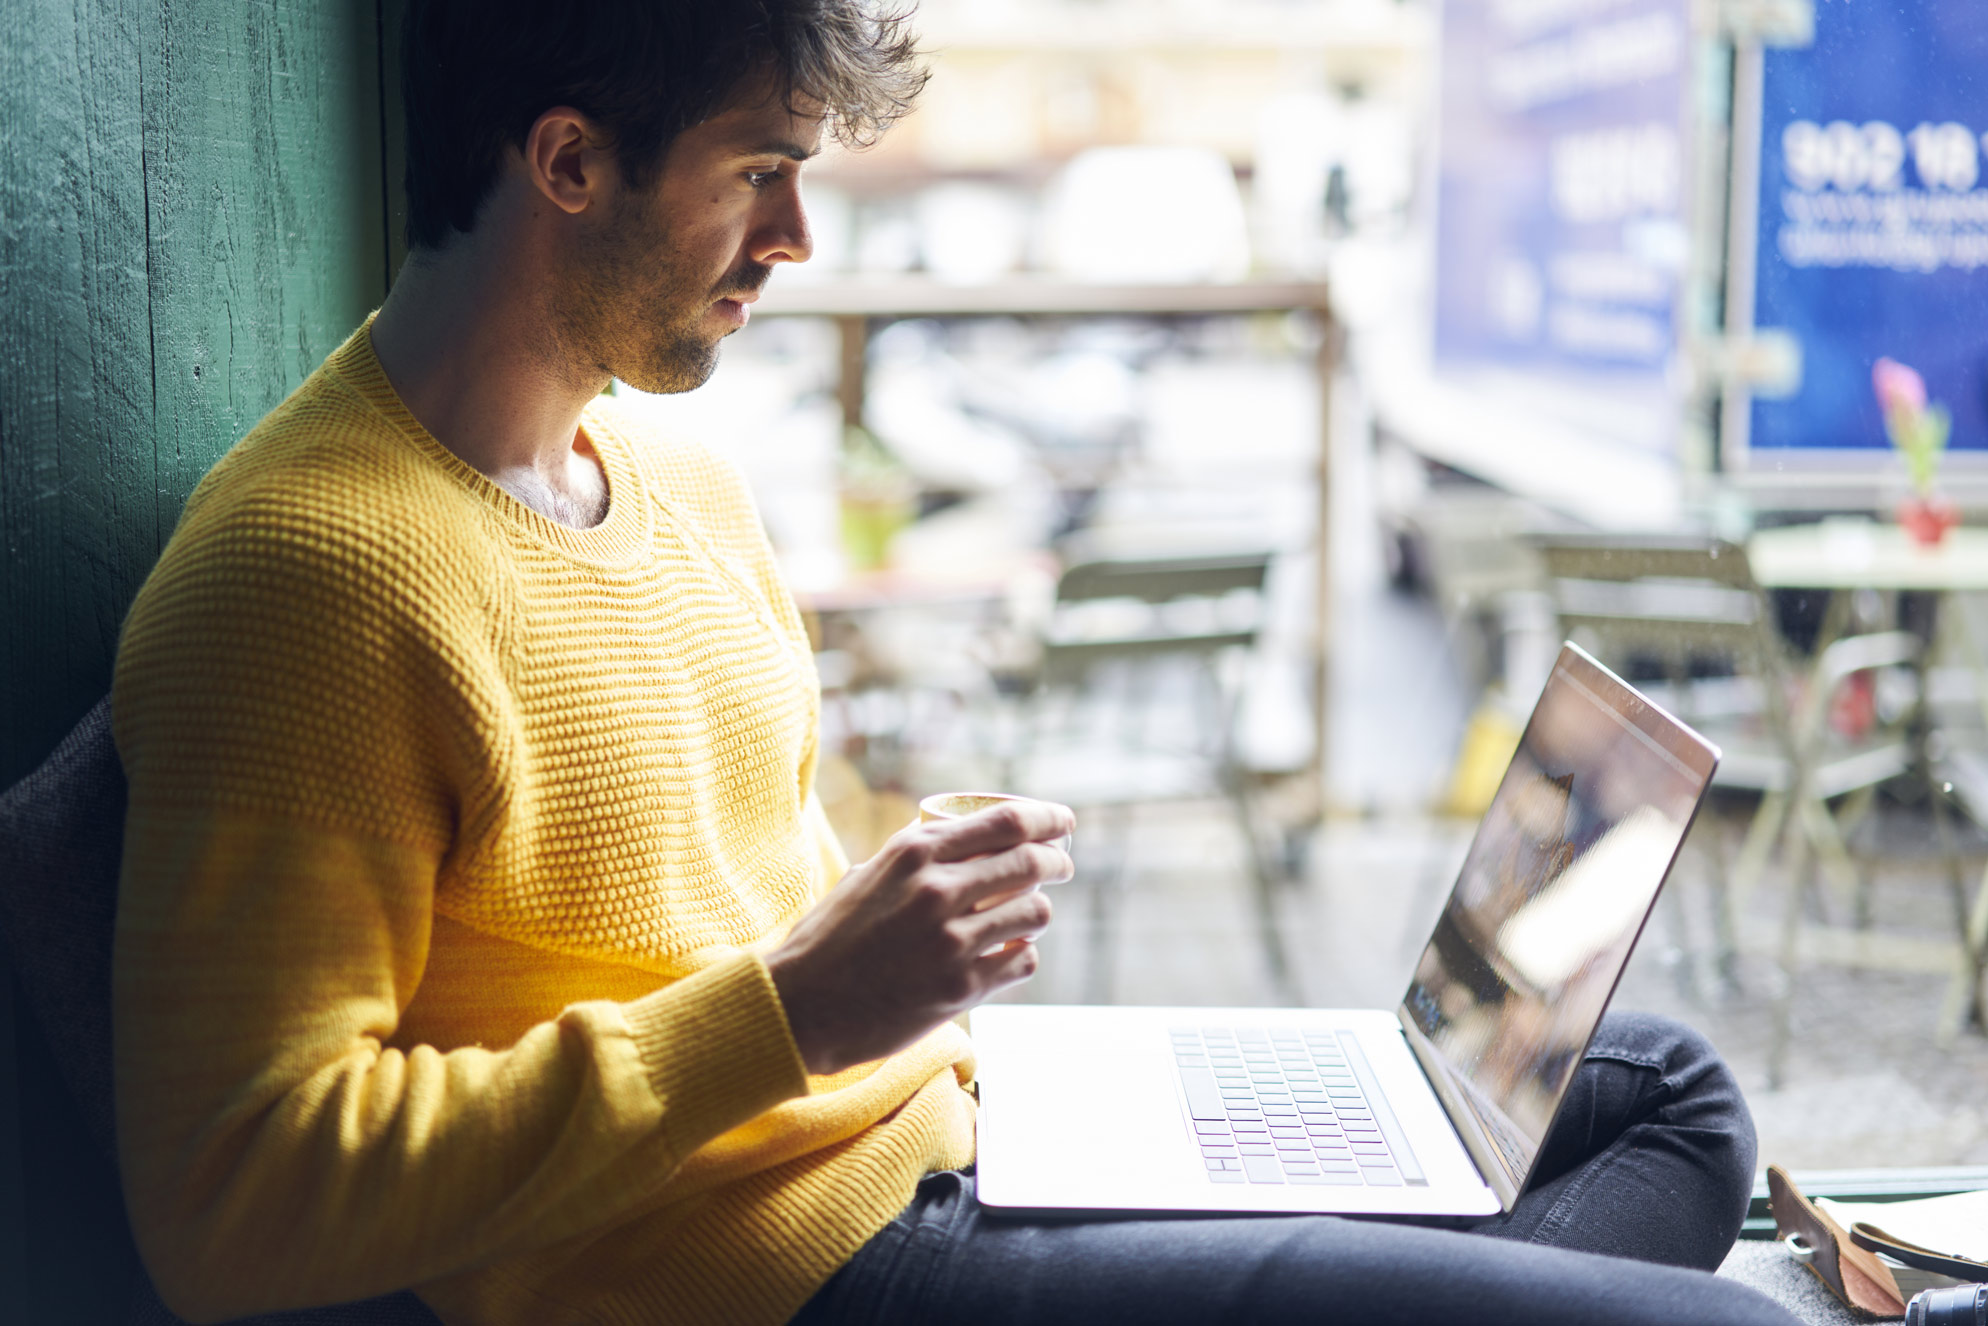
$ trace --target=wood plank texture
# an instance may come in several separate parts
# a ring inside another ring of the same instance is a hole
[[[307,0],[13,1],[0,19],[0,345],[0,600],[7,628],[0,636],[0,782],[12,782],[36,762],[106,686],[121,618],[195,482],[232,443],[301,380],[383,296],[385,270],[378,3],[318,5]]]
[[[384,296],[387,269],[380,0],[12,0],[0,5],[0,697],[0,787],[30,770],[107,687],[121,621],[196,481],[240,436],[302,380]],[[15,1035],[13,999],[0,1001],[0,1319],[52,1324],[119,1321],[135,1267],[112,1174],[83,1138],[32,1023]]]

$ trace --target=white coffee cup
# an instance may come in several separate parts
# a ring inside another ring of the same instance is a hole
[[[958,819],[1005,803],[1034,801],[1038,799],[1011,794],[978,792],[950,792],[927,796],[919,801],[919,821],[924,822]],[[1073,834],[1065,834],[1055,838],[1042,840],[1047,845],[1059,848],[1067,855],[1072,854]]]

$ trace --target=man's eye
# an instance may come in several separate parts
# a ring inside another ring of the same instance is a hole
[[[763,188],[779,178],[779,173],[777,169],[762,171],[749,171],[745,173],[745,178],[750,187],[757,189]]]

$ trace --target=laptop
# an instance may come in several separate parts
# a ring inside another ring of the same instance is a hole
[[[1709,784],[1720,752],[1572,644],[1563,648],[1398,1007],[1393,1010],[983,1006],[971,1015],[980,1084],[978,1199],[995,1214],[1059,1216],[1159,1213],[1292,1212],[1468,1219],[1510,1209],[1519,1195]]]

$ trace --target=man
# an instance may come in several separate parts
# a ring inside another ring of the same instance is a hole
[[[410,259],[382,310],[207,476],[132,612],[120,654],[113,710],[132,791],[115,963],[119,1135],[128,1204],[145,1263],[171,1306],[198,1321],[413,1288],[449,1323],[1063,1320],[1113,1304],[1139,1320],[1305,1320],[1335,1303],[1463,1304],[1475,1320],[1647,1320],[1686,1306],[1697,1321],[1781,1321],[1764,1302],[1683,1272],[1443,1232],[1322,1220],[993,1227],[972,1206],[972,1051],[950,1017],[1033,972],[1068,811],[1039,805],[911,831],[849,870],[812,794],[817,697],[806,639],[738,478],[701,450],[643,434],[598,396],[612,376],[656,392],[696,387],[776,265],[810,255],[798,173],[827,130],[863,142],[907,109],[922,82],[905,25],[854,0],[606,0],[586,5],[414,0],[405,37]],[[1544,1242],[1712,1264],[1730,1239],[1753,1158],[1743,1105],[1709,1050],[1676,1028],[1617,1023],[1577,1088],[1584,1131],[1567,1131],[1544,1185],[1501,1231]]]

